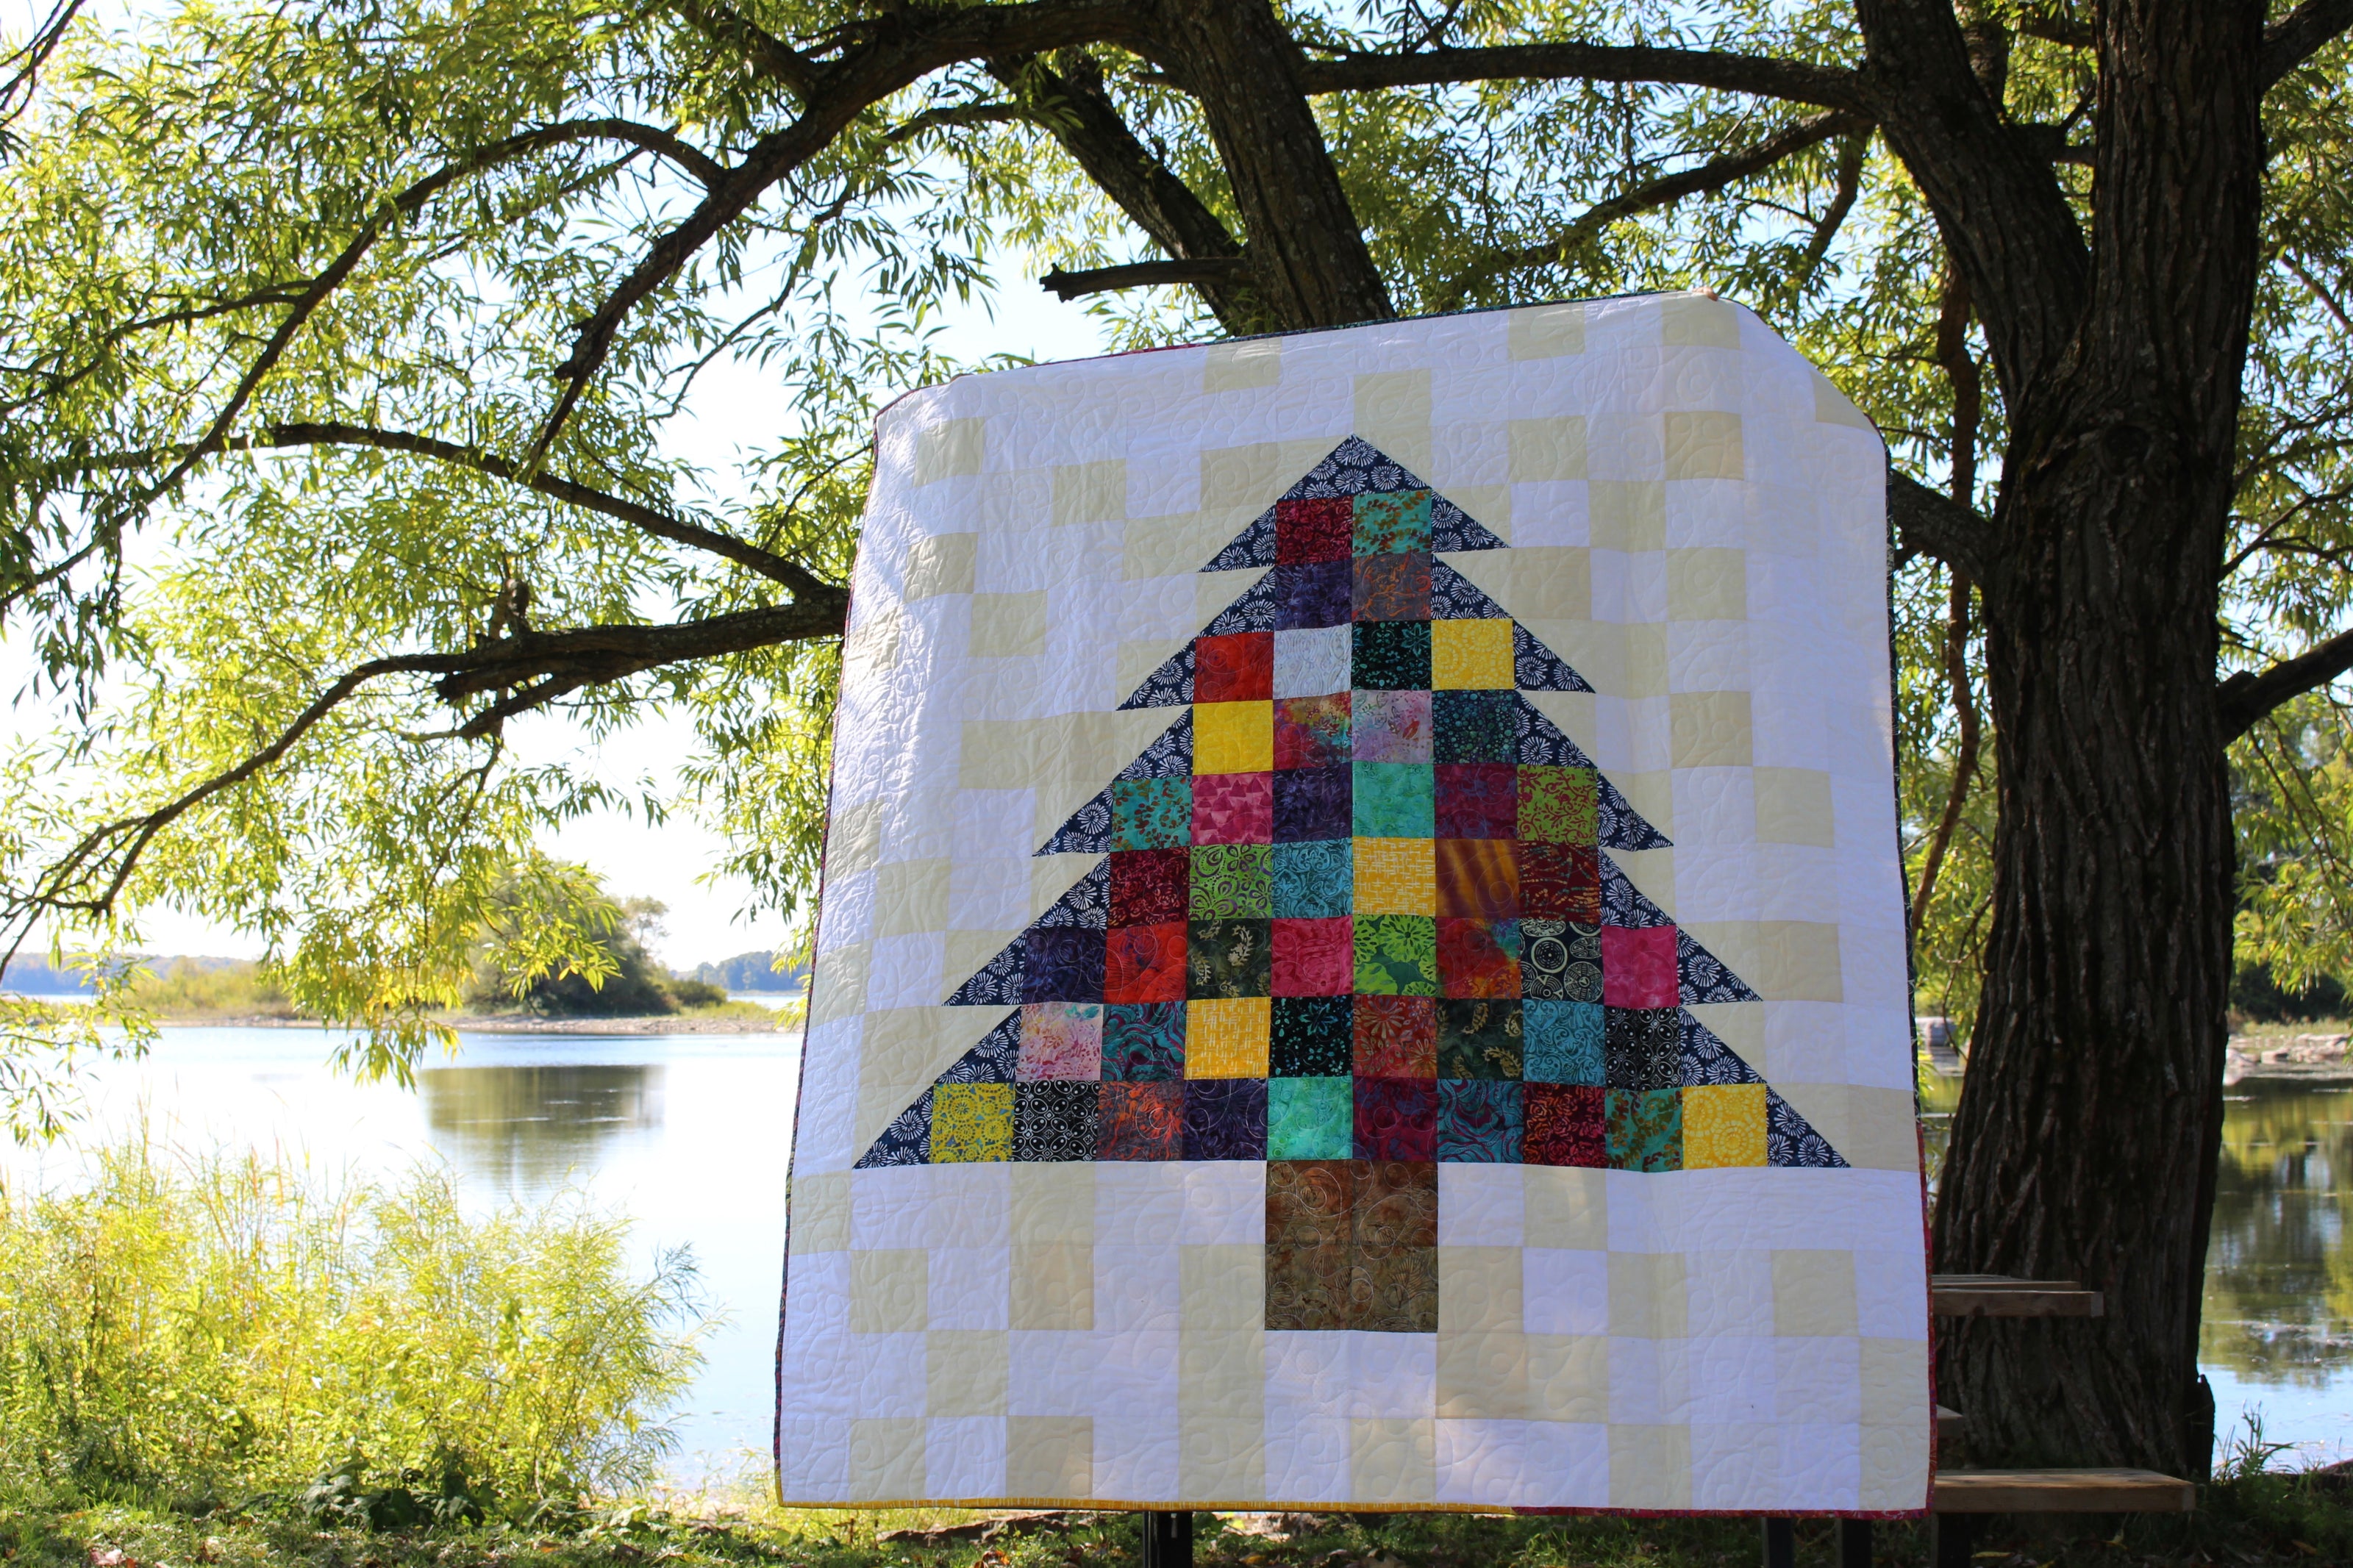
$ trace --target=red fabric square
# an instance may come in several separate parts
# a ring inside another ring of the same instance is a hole
[[[1604,1088],[1530,1082],[1523,1086],[1523,1162],[1528,1164],[1599,1168],[1608,1165]]]
[[[1514,925],[1511,922],[1496,922],[1442,916],[1437,921],[1439,968],[1442,993],[1448,997],[1460,998],[1516,997],[1521,994]]]
[[[1113,928],[1185,921],[1187,912],[1189,850],[1185,848],[1113,852],[1110,858],[1110,923]]]
[[[1435,845],[1437,913],[1493,921],[1516,920],[1521,914],[1516,842],[1507,838],[1472,839],[1439,839]]]
[[[1516,835],[1517,809],[1516,769],[1510,763],[1477,763],[1436,764],[1436,837],[1440,838],[1483,839],[1510,838]]]
[[[1674,1008],[1680,1004],[1676,934],[1673,926],[1631,929],[1603,926],[1600,934],[1605,1005],[1628,1009]]]
[[[1573,921],[1588,925],[1599,922],[1600,896],[1598,850],[1592,847],[1522,840],[1515,844],[1521,911],[1526,918]]]
[[[1352,497],[1277,501],[1276,510],[1277,563],[1284,564],[1348,559],[1352,552],[1354,505]]]
[[[1278,919],[1272,922],[1272,994],[1277,996],[1335,996],[1350,994],[1354,985],[1354,959],[1352,920],[1345,917],[1316,920]]]
[[[1434,1080],[1358,1078],[1355,1080],[1354,1152],[1357,1160],[1434,1162],[1436,1147],[1437,1086]]]
[[[1194,844],[1272,843],[1273,810],[1272,773],[1267,773],[1197,775],[1192,782]]]
[[[1187,927],[1182,921],[1154,925],[1118,927],[1108,932],[1103,1000],[1109,1003],[1182,1002],[1186,997]]]
[[[1273,634],[1269,631],[1198,637],[1195,641],[1195,702],[1203,703],[1271,700]]]
[[[1419,996],[1358,995],[1354,1000],[1354,1073],[1360,1078],[1434,1079],[1436,1070],[1437,999]]]
[[[1100,1089],[1097,1156],[1098,1160],[1177,1160],[1182,1155],[1183,1082],[1104,1083]]]

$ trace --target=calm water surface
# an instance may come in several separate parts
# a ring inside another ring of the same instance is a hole
[[[2346,1221],[2353,1215],[2353,1087],[2253,1079],[2229,1089],[2202,1320],[2200,1362],[2217,1395],[2218,1432],[2246,1436],[2251,1415],[2266,1440],[2295,1443],[2305,1463],[2353,1458],[2353,1256],[2345,1249]],[[1931,1168],[1941,1159],[1947,1118],[1958,1095],[1957,1079],[1932,1083],[1927,1097]]]
[[[334,1037],[311,1029],[174,1028],[149,1060],[100,1079],[94,1109],[99,1131],[149,1120],[186,1144],[295,1151],[327,1169],[396,1173],[420,1159],[447,1161],[480,1202],[541,1197],[571,1184],[636,1216],[639,1248],[691,1246],[711,1298],[730,1318],[707,1342],[708,1360],[680,1421],[682,1479],[732,1472],[765,1447],[790,1124],[800,1064],[798,1035],[630,1037],[463,1035],[459,1057],[420,1070],[417,1090],[351,1083],[323,1065]],[[2353,1457],[2353,1260],[2343,1234],[2353,1207],[2353,1089],[2255,1083],[2232,1090],[2210,1267],[2202,1355],[2226,1427],[2257,1411],[2267,1438],[2303,1444],[2311,1461]],[[69,1181],[79,1166],[72,1151],[8,1152],[0,1144],[0,1170]],[[1957,1084],[1933,1089],[1929,1108],[1949,1110]]]

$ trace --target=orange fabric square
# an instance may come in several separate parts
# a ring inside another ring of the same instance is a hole
[[[1436,892],[1438,914],[1493,921],[1516,921],[1521,912],[1516,843],[1508,839],[1442,839],[1436,841]]]
[[[1103,996],[1109,1003],[1182,1002],[1186,994],[1187,926],[1180,922],[1113,928],[1108,934]]]
[[[1435,997],[1359,995],[1354,999],[1354,1072],[1358,1078],[1430,1079],[1435,1077],[1438,1006]]]

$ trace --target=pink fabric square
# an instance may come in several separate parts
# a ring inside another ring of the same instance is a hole
[[[1346,995],[1353,991],[1354,958],[1352,919],[1343,918],[1315,920],[1276,920],[1272,926],[1272,993],[1279,996]]]
[[[1050,1002],[1024,1005],[1016,1068],[1016,1080],[1026,1082],[1100,1079],[1101,1074],[1103,1005],[1092,1003]]]
[[[1675,927],[1630,929],[1605,926],[1601,930],[1604,1004],[1611,1007],[1639,1009],[1675,1007],[1680,1003]]]
[[[1192,781],[1194,844],[1271,843],[1272,839],[1272,774],[1266,773],[1198,774]]]

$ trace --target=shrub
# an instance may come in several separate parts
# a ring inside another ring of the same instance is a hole
[[[661,1417],[700,1363],[701,1319],[691,1258],[665,1253],[641,1279],[626,1258],[627,1223],[568,1194],[538,1206],[465,1213],[450,1174],[422,1167],[397,1183],[327,1182],[289,1160],[179,1156],[136,1139],[103,1151],[81,1188],[0,1201],[0,1480],[91,1497],[158,1490],[201,1500],[278,1490],[293,1501],[320,1487],[420,1494],[443,1516],[491,1504],[521,1512],[543,1499],[643,1484],[675,1441]]]

